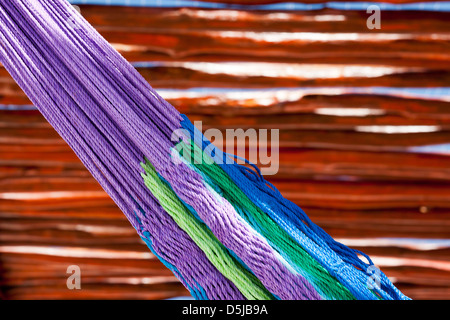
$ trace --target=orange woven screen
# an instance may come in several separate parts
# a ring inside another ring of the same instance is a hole
[[[402,292],[413,299],[450,299],[450,176],[449,160],[450,96],[444,93],[450,83],[450,13],[417,11],[381,11],[381,29],[367,29],[367,12],[329,9],[310,11],[253,11],[170,8],[166,9],[98,6],[80,6],[82,15],[135,66],[166,99],[193,121],[202,119],[204,128],[280,129],[278,173],[267,178],[288,198],[301,206],[313,220],[338,241],[369,254]],[[163,299],[188,295],[187,289],[153,256],[126,219],[65,143],[38,112],[4,69],[0,67],[0,294],[6,299]],[[82,271],[82,290],[68,290],[66,283],[69,265],[78,265]],[[274,1],[223,1],[242,3],[268,3]]]

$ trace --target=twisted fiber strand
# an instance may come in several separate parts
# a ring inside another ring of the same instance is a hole
[[[283,197],[279,191],[262,177],[258,168],[253,166],[257,172],[253,171],[246,167],[236,164],[224,164],[226,159],[227,155],[210,143],[192,124],[186,116],[183,115],[182,127],[187,130],[189,136],[199,135],[203,150],[209,150],[209,154],[213,154],[216,162],[229,176],[242,192],[256,205],[275,221],[279,225],[327,270],[352,292],[357,299],[377,299],[381,297],[385,299],[407,299],[390,281],[381,271],[381,287],[370,290],[367,286],[367,279],[371,274],[366,272],[368,266],[357,257],[356,253],[360,253],[367,258],[371,265],[373,264],[368,256],[356,250],[351,249],[337,242],[322,229],[313,223],[305,213],[299,207]]]
[[[334,276],[340,280],[358,299],[409,299],[401,293],[381,271],[380,276],[381,286],[371,289],[367,287],[368,280],[371,275],[368,267],[373,264],[369,257],[363,253],[359,251],[351,249],[335,241],[319,227],[311,222],[305,214],[303,217],[295,216],[296,210],[301,211],[297,206],[288,200],[281,197],[277,199],[269,192],[274,188],[264,183],[259,183],[258,185],[267,195],[270,200],[261,200],[265,205],[261,206],[269,215],[301,245]],[[357,252],[367,258],[369,264],[364,263],[356,254]],[[256,193],[246,195],[255,197]],[[279,200],[281,200],[281,205],[279,205]],[[290,207],[294,211],[289,211]],[[293,219],[297,223],[292,223]],[[289,207],[284,206],[286,203]]]
[[[270,203],[264,203],[263,209],[264,209],[269,212],[268,213],[269,217],[274,217],[275,219],[278,217],[277,216],[273,214],[273,210],[276,210],[276,206],[269,202]],[[246,191],[256,189],[250,185],[246,185],[243,187],[241,187],[241,193],[243,190],[247,196],[249,192],[245,192]],[[362,297],[364,299],[377,299],[376,295],[375,297],[369,290],[370,295],[366,295]],[[225,166],[221,166],[225,171],[225,167],[228,171],[231,166],[232,165],[223,165]],[[282,220],[281,222],[279,218],[275,221],[278,222],[282,227],[283,225]],[[192,130],[197,130],[192,126],[193,129],[191,129],[191,135],[195,135],[197,133],[192,132]],[[183,124],[184,128],[188,126],[186,124],[188,120],[185,120]],[[330,267],[329,266],[329,264],[331,260],[329,259],[330,260],[326,260],[326,266]],[[321,248],[318,248],[312,253],[317,256],[317,250]],[[306,244],[311,243],[310,239],[305,239],[307,240]],[[305,242],[305,241],[301,242],[297,242],[303,246]],[[364,285],[367,281],[367,277],[366,276],[364,279]],[[355,292],[354,288],[350,287],[351,291]],[[338,269],[344,269],[341,265]],[[195,155],[194,158],[198,157],[200,156]],[[214,172],[211,176],[215,176]],[[240,196],[239,195],[238,199],[242,197]],[[360,296],[359,294],[359,298],[361,298],[361,294]],[[242,184],[241,180],[240,183]],[[308,252],[311,253],[311,251]],[[340,271],[339,274],[341,274]],[[330,296],[333,297],[333,295]],[[344,270],[339,270],[342,271]]]
[[[141,164],[146,172],[141,174],[147,186],[155,196],[163,207],[175,221],[193,240],[205,253],[208,258],[217,269],[226,277],[233,282],[242,293],[249,299],[257,299],[262,300],[273,299],[273,296],[266,290],[258,279],[244,268],[234,259],[229,254],[227,250],[217,239],[207,227],[195,218],[178,198],[168,185],[159,178],[153,166],[149,162]]]
[[[357,257],[355,252],[341,244],[328,246],[329,243],[325,242],[318,234],[325,233],[321,228],[322,232],[314,233],[306,224],[303,219],[296,217],[298,224],[296,225],[279,212],[285,213],[287,207],[281,206],[279,211],[273,210],[277,208],[277,202],[271,201],[261,201],[265,204],[261,208],[269,214],[279,226],[280,226],[294,239],[300,244],[335,277],[341,281],[358,299],[379,299],[380,297],[384,299],[402,299],[403,295],[391,294],[390,288],[393,288],[399,292],[385,276],[381,273],[381,288],[370,289],[367,285],[370,274],[366,271],[369,265],[365,264]],[[267,193],[271,188],[259,182],[259,186]],[[308,229],[307,235],[302,231]],[[370,265],[373,265],[369,257]],[[297,206],[292,203],[292,207]],[[341,246],[345,247],[344,251]],[[313,235],[313,237],[307,237]]]
[[[76,130],[85,125],[89,126],[90,122],[82,118],[83,114],[67,93],[53,76],[60,73],[47,70],[46,61],[42,59],[36,45],[30,38],[34,30],[20,31],[29,27],[27,19],[23,16],[19,16],[14,6],[8,7],[9,12],[5,11],[2,4],[0,16],[3,25],[0,29],[2,62],[48,120],[66,140],[86,166],[129,218],[135,228],[142,232],[140,224],[134,215],[138,208],[133,198],[129,193],[133,185],[133,178],[128,185],[125,180],[120,182],[115,178],[124,179],[120,174],[120,170],[127,170],[125,159],[119,170],[115,170],[115,166],[108,166],[108,161],[111,157],[100,159],[98,155],[105,157],[100,145],[108,146],[108,141],[96,141],[103,136],[94,131],[92,125],[89,130]],[[184,255],[185,249],[189,250],[194,258],[187,262],[183,271],[186,279],[198,279],[191,282],[191,286],[203,286],[208,289],[211,298],[223,299],[228,298],[243,299],[243,295],[211,265],[204,254],[176,224],[163,211],[154,199],[148,203],[152,196],[147,190],[147,203],[152,209],[146,207],[146,212],[152,212],[153,221],[146,221],[146,216],[142,216],[144,225],[148,229],[155,226],[157,222],[161,220],[168,226],[168,237],[155,246],[163,255],[168,248],[173,249],[173,238],[181,239],[183,246],[172,259],[177,264]],[[21,30],[10,17],[16,17],[21,23]],[[58,80],[63,82],[72,76],[66,74]],[[121,157],[118,153],[111,158],[115,161]],[[68,106],[66,110],[59,109],[58,106]],[[137,169],[135,181],[140,178]],[[144,198],[142,193],[136,197]],[[141,191],[145,190],[145,186],[141,186]],[[28,14],[26,10],[21,14]],[[104,152],[111,152],[111,148]],[[222,288],[217,290],[216,286]],[[95,104],[90,106],[94,108]]]
[[[333,277],[283,230],[269,217],[250,201],[250,200],[236,185],[223,170],[214,163],[210,164],[205,164],[212,162],[204,152],[191,140],[189,147],[182,147],[181,150],[191,150],[192,155],[189,159],[194,159],[193,165],[210,178],[222,191],[226,199],[232,203],[234,207],[240,207],[245,220],[271,243],[275,244],[275,249],[289,258],[292,267],[301,273],[316,286],[316,289],[329,299],[354,299],[350,292]],[[194,160],[202,158],[200,162]],[[186,142],[179,142],[183,144]]]
[[[281,226],[297,241],[305,246],[314,256],[330,273],[341,281],[359,299],[398,299],[403,300],[409,298],[402,294],[382,272],[380,272],[380,286],[370,289],[367,285],[368,280],[371,275],[369,266],[373,265],[371,259],[364,253],[350,248],[336,241],[322,229],[318,226],[314,224],[298,206],[283,197],[279,193],[273,192],[274,186],[265,181],[258,184],[260,190],[263,190],[268,198],[275,198],[275,202],[270,208],[278,208],[277,204],[281,203],[280,210],[281,214],[276,214],[273,210],[271,215],[277,223]],[[362,261],[356,254],[364,256],[369,262],[369,264]],[[305,236],[305,232],[309,236],[310,242]]]

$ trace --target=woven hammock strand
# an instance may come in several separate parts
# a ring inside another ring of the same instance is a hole
[[[231,157],[210,144],[188,119],[162,98],[126,60],[65,0],[13,0],[0,3],[0,61],[43,115],[73,150],[87,168],[127,217],[139,235],[152,251],[180,280],[196,299],[407,299],[381,271],[377,283],[373,285],[372,261],[368,257],[337,242],[311,221],[300,208],[283,197],[278,190],[261,176],[259,170],[222,160]],[[205,161],[190,163],[188,155]],[[189,138],[196,135],[201,137],[200,143]],[[174,132],[179,132],[177,141],[172,141]]]

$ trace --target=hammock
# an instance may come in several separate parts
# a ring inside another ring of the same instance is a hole
[[[8,0],[0,3],[0,61],[48,121],[70,146],[90,172],[120,208],[148,247],[177,277],[196,299],[407,299],[373,263],[368,256],[337,242],[309,219],[299,207],[283,197],[277,189],[263,178],[258,168],[240,165],[229,155],[214,147],[189,120],[155,92],[136,70],[97,33],[66,0]]]

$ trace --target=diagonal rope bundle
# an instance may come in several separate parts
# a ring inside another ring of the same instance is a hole
[[[156,92],[128,62],[101,37],[66,0],[11,0],[0,3],[0,61],[48,121],[70,146],[86,167],[123,212],[153,253],[172,271],[197,299],[407,299],[382,272],[375,273],[370,258],[337,242],[309,219],[299,207],[283,197],[276,188],[265,180],[258,170],[254,171],[233,161],[230,156],[215,148],[193,125],[186,116],[182,115]]]

